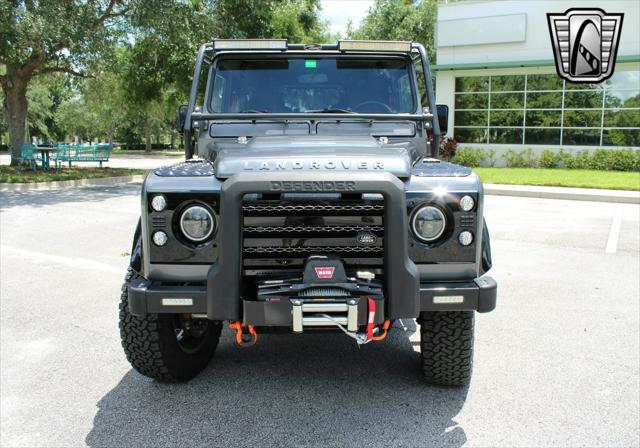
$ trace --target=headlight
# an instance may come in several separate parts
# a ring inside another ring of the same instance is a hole
[[[460,199],[459,204],[460,207],[463,211],[468,212],[472,210],[475,204],[475,203],[474,199],[470,196],[466,195]]]
[[[421,207],[414,212],[411,222],[412,229],[415,236],[420,240],[428,243],[433,242],[439,238],[444,232],[446,225],[446,219],[444,213],[437,207],[428,205]]]
[[[464,231],[459,234],[458,239],[459,243],[463,246],[469,246],[473,241],[473,234],[468,231]]]
[[[166,198],[162,195],[157,195],[152,198],[151,205],[154,211],[159,212],[163,211],[166,208],[167,204]]]
[[[200,242],[206,240],[213,232],[216,224],[212,213],[205,207],[199,205],[195,205],[187,208],[182,214],[180,220],[180,227],[185,237],[194,242]]]

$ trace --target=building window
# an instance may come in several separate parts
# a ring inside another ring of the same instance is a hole
[[[554,74],[535,74],[457,77],[455,83],[454,138],[460,142],[467,143],[524,144],[601,146],[640,146],[640,73],[636,70],[619,70],[605,84],[576,84],[565,82]]]

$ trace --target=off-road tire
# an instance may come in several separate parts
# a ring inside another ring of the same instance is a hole
[[[461,386],[469,383],[472,375],[474,334],[474,311],[461,311],[459,312],[424,312],[420,314],[421,334],[421,347],[423,371],[426,381],[433,384],[449,386]]]
[[[218,343],[222,325],[217,322],[210,321],[206,333],[202,336],[203,340],[197,349],[188,353],[183,350],[177,340],[173,323],[174,315],[165,315],[149,314],[143,318],[131,315],[128,306],[128,284],[139,276],[129,267],[122,288],[119,309],[119,325],[122,345],[127,358],[133,368],[143,375],[161,382],[182,382],[190,380],[206,367],[213,355]]]

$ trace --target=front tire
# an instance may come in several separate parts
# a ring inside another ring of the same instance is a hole
[[[222,325],[218,322],[199,319],[185,319],[183,315],[169,314],[165,315],[149,314],[143,318],[130,314],[128,304],[128,284],[139,276],[129,267],[122,288],[119,309],[119,325],[122,345],[126,356],[132,367],[140,373],[161,382],[182,382],[190,380],[206,367],[213,356],[218,343]]]
[[[423,370],[426,381],[433,384],[449,386],[461,386],[469,383],[472,375],[474,334],[474,311],[461,311],[459,312],[424,312],[420,314],[421,334],[421,347]]]

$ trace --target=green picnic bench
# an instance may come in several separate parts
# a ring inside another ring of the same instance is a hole
[[[37,162],[42,160],[35,145],[31,144],[22,144],[20,147],[20,154],[18,158],[18,162],[28,162],[32,171],[36,171],[37,167]],[[22,170],[22,163],[19,164],[19,169]]]
[[[110,156],[112,145],[110,144],[101,144],[99,145],[58,145],[56,151],[52,156],[51,159],[56,161],[56,166],[60,165],[64,162],[68,162],[70,169],[73,162],[98,162],[101,169],[102,167],[102,163],[108,161]]]

